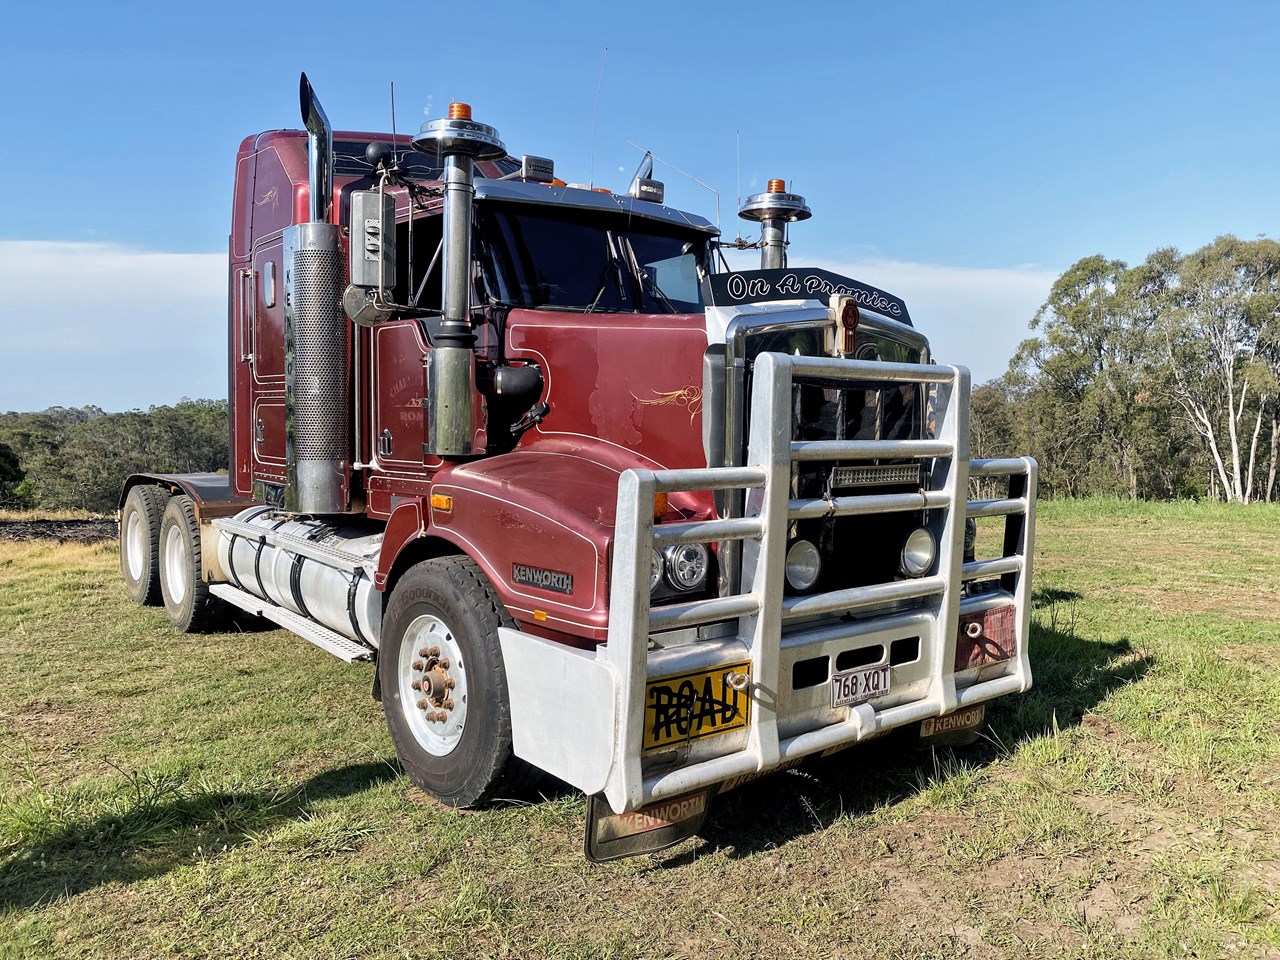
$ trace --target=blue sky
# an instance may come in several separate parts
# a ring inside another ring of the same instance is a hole
[[[457,97],[498,129],[510,150],[554,157],[559,176],[623,189],[641,156],[631,140],[719,190],[721,225],[732,236],[739,170],[744,195],[781,176],[808,199],[815,217],[793,230],[791,260],[837,267],[903,296],[942,360],[969,365],[978,381],[999,375],[1056,274],[1095,251],[1134,262],[1163,244],[1191,250],[1222,233],[1275,235],[1280,221],[1280,139],[1273,94],[1280,86],[1280,6],[1268,3],[712,4],[403,4],[381,8],[316,1],[305,5],[29,4],[7,10],[0,40],[0,110],[8,137],[0,174],[8,188],[0,221],[0,410],[94,403],[113,410],[225,393],[225,256],[233,160],[240,138],[265,128],[297,125],[297,75],[305,68],[337,128],[380,130],[390,127],[389,81],[396,83],[398,127],[410,131]],[[671,202],[715,218],[713,194],[659,165]]]

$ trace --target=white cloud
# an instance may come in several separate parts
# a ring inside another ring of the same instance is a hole
[[[182,396],[218,398],[226,396],[226,254],[165,254],[103,243],[0,241],[0,355],[5,367],[0,383],[0,410],[36,410],[52,405],[76,406],[92,404],[114,411],[174,402]]]
[[[1044,301],[1059,272],[1036,267],[970,268],[878,258],[843,261],[804,260],[803,265],[823,268],[864,282],[898,296],[906,302],[915,326],[929,337],[935,360],[968,366],[975,385],[1002,375],[1019,343],[1030,335],[1027,324]],[[729,262],[738,270],[758,267],[758,254],[729,254]]]

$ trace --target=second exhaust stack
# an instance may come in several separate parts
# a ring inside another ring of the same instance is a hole
[[[412,144],[416,150],[444,158],[443,246],[443,319],[427,360],[427,453],[443,457],[472,455],[475,430],[475,376],[474,337],[471,321],[471,232],[474,195],[474,161],[505,157],[506,150],[493,127],[473,121],[469,104],[452,102],[448,117],[425,122]]]

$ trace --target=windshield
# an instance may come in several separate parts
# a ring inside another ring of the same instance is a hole
[[[598,312],[634,312],[652,314],[702,312],[703,304],[699,281],[705,269],[706,239],[700,235],[683,234],[639,217],[595,213],[579,209],[485,203],[478,206],[480,252],[487,292],[491,299],[508,306]]]

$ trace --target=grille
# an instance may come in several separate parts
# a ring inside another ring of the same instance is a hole
[[[327,461],[342,460],[347,457],[347,374],[345,360],[346,319],[341,307],[343,268],[341,253],[337,250],[299,249],[294,252],[293,268],[292,339],[293,352],[292,377],[294,454],[297,460]]]

